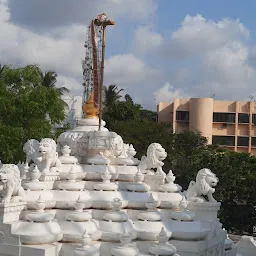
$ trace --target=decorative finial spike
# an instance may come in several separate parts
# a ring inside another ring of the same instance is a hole
[[[81,195],[79,195],[77,200],[76,201],[76,202],[80,202],[81,200]]]
[[[187,207],[187,201],[184,195],[182,196],[182,200],[181,200],[179,205],[181,210],[183,210],[184,211]]]
[[[155,200],[151,192],[150,194],[147,201],[150,202],[155,202]]]
[[[92,118],[98,118],[98,108],[95,107],[94,96],[94,90],[92,90],[89,100],[84,104],[82,108],[84,112],[86,115],[85,119]]]
[[[90,236],[86,228],[82,236],[82,238],[90,238]]]
[[[165,227],[162,227],[160,232],[159,235],[162,236],[167,236],[167,234],[164,228]]]
[[[83,234],[81,239],[82,247],[84,248],[88,248],[90,245],[92,241],[92,240],[88,232],[87,233],[87,229],[86,228]]]
[[[41,202],[45,202],[45,201],[42,196],[42,194],[40,194],[36,202],[40,203]]]
[[[129,244],[132,240],[132,238],[130,234],[127,229],[126,227],[124,231],[124,232],[120,237],[120,242],[124,245],[125,245]]]

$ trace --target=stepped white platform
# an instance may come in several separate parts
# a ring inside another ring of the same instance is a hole
[[[81,119],[78,127],[72,131],[63,133],[59,138],[57,144],[51,139],[42,139],[40,143],[32,139],[25,144],[24,149],[27,155],[26,163],[19,165],[1,165],[0,176],[1,187],[0,194],[2,202],[0,206],[0,256],[25,256],[29,255],[42,256],[99,255],[108,256],[115,255],[122,256],[131,255],[216,256],[231,255],[232,245],[226,238],[227,234],[216,216],[221,205],[213,199],[214,188],[218,182],[217,177],[208,169],[203,169],[198,172],[195,182],[191,182],[188,189],[182,192],[182,188],[174,183],[175,177],[171,170],[167,176],[163,170],[163,162],[167,155],[165,151],[159,143],[150,144],[146,155],[140,162],[134,157],[136,153],[132,145],[125,144],[120,136],[113,132],[110,132],[103,126],[101,131],[97,131],[98,119]],[[206,201],[201,195],[206,195]]]

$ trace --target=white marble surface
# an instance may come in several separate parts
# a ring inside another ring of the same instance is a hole
[[[186,202],[180,186],[174,183],[175,177],[171,171],[167,176],[163,173],[164,160],[167,155],[165,150],[159,143],[153,143],[148,147],[147,156],[139,163],[133,158],[136,152],[132,145],[126,144],[116,134],[104,129],[98,133],[95,128],[99,122],[95,119],[81,121],[75,130],[61,135],[57,147],[62,162],[61,166],[53,162],[57,155],[52,158],[46,154],[44,160],[45,166],[38,171],[25,165],[20,186],[25,188],[22,195],[24,202],[0,204],[0,256],[5,255],[25,256],[30,255],[40,256],[99,255],[109,256],[114,255],[150,255],[150,251],[155,255],[191,256],[204,255],[224,256],[226,233],[219,222],[217,215],[220,206],[212,196],[217,178],[213,173],[207,171],[205,181],[208,185],[208,191],[195,191],[197,183],[192,183],[186,194],[188,202]],[[32,160],[37,161],[37,152],[32,156],[32,152],[27,148]],[[208,201],[197,200],[202,194],[208,196]],[[183,219],[185,213],[194,218]],[[12,193],[9,200],[12,201],[16,194]],[[48,146],[42,142],[41,150]],[[135,161],[133,165],[127,165],[130,160]],[[93,158],[94,164],[88,164]],[[203,173],[201,169],[198,178]],[[97,161],[101,158],[104,162]]]

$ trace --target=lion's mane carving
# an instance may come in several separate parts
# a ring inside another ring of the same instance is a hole
[[[24,145],[23,150],[26,154],[26,161],[28,164],[32,161],[35,162],[37,157],[38,157],[39,146],[40,144],[37,140],[33,139],[31,139],[27,141]]]
[[[195,181],[191,181],[187,190],[185,193],[187,200],[192,201],[199,202],[203,202],[206,200],[200,196],[204,195],[207,196],[210,203],[211,202],[216,202],[212,195],[215,191],[214,187],[216,186],[218,182],[218,178],[216,176],[210,169],[204,168],[200,170],[199,170],[196,177],[196,183]]]
[[[4,203],[8,203],[11,201],[15,202],[24,200],[24,195],[25,197],[24,191],[21,185],[20,177],[20,173],[19,169],[16,165],[12,164],[3,164],[0,170],[0,192],[1,202]]]
[[[162,167],[165,164],[162,162],[167,156],[167,154],[164,148],[158,143],[153,143],[151,144],[150,144],[147,150],[147,156],[142,157],[141,161],[138,167],[141,171],[141,172],[145,173],[151,169],[151,168],[155,168],[157,169],[156,174],[163,175],[165,178],[166,176],[167,175],[163,172]]]
[[[117,135],[113,140],[111,145],[111,149],[106,152],[106,156],[112,158],[118,158],[122,153],[124,147],[124,143],[122,137],[119,135]]]
[[[27,156],[26,161],[28,164],[32,160],[38,167],[41,171],[47,172],[51,170],[58,171],[60,170],[62,166],[60,161],[58,158],[57,147],[56,142],[52,139],[48,138],[45,138],[40,141],[40,143],[36,140],[32,139],[26,142],[23,148]]]
[[[119,135],[117,135],[113,140],[111,145],[111,149],[106,151],[104,154],[106,157],[111,159],[116,158],[124,159],[128,158],[128,154],[127,154],[129,147],[129,145],[124,143],[122,137]]]

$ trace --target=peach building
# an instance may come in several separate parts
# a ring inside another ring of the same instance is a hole
[[[256,102],[240,101],[227,101],[215,100],[212,98],[191,98],[189,99],[176,99],[171,103],[159,103],[157,107],[158,122],[167,122],[172,124],[173,130],[174,132],[178,132],[186,130],[195,131],[199,131],[204,136],[208,138],[208,144],[216,144],[230,148],[236,151],[256,154]]]

